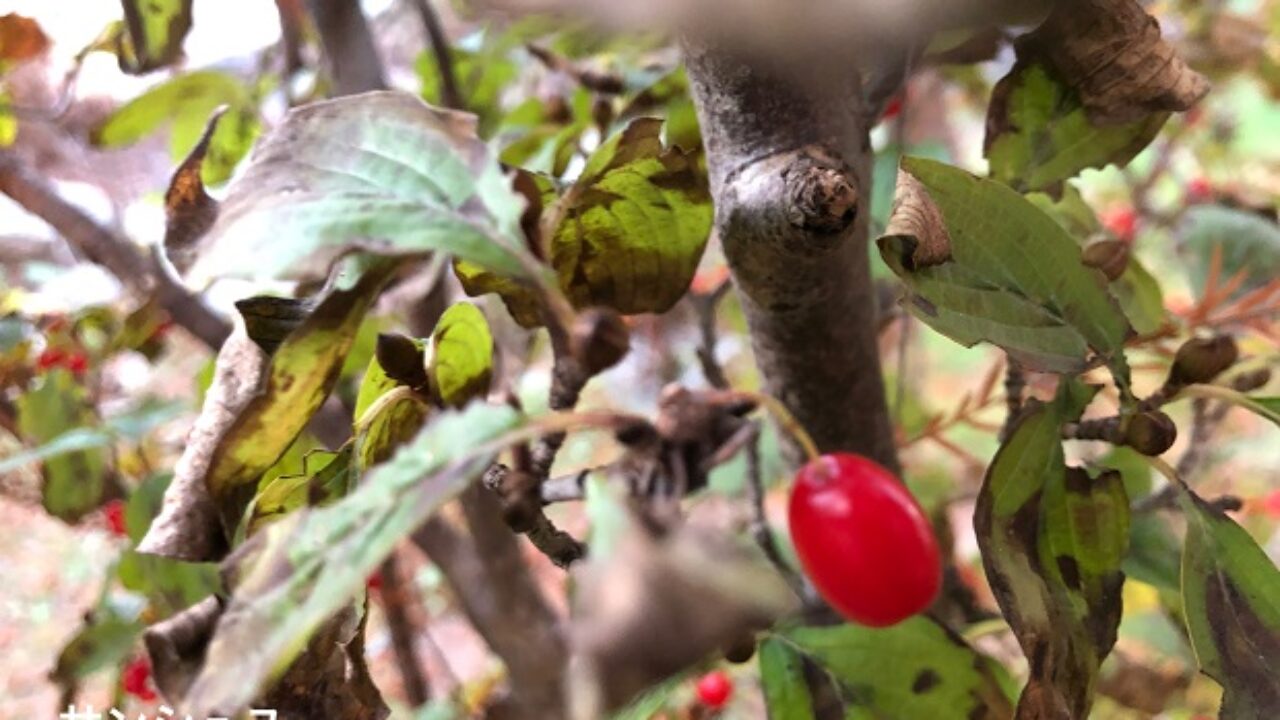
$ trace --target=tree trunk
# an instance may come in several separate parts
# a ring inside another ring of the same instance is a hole
[[[896,472],[898,466],[880,369],[875,325],[877,308],[869,273],[867,237],[871,155],[857,63],[851,58],[828,57],[772,63],[715,47],[686,44],[686,59],[707,153],[716,212],[716,225],[748,323],[756,359],[767,392],[783,401],[823,451],[846,450],[868,455]]]

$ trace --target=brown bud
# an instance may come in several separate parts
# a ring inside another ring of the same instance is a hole
[[[591,111],[593,120],[597,127],[601,128],[602,132],[606,131],[612,123],[615,115],[613,104],[609,99],[601,97],[596,97],[592,105]]]
[[[424,351],[410,337],[392,333],[380,333],[377,339],[375,350],[375,357],[387,376],[401,384],[413,388],[422,387],[428,382],[424,362]]]
[[[1128,244],[1120,240],[1110,239],[1094,241],[1085,247],[1082,254],[1082,261],[1087,266],[1099,269],[1106,276],[1109,281],[1116,281],[1126,270],[1130,260],[1130,249]]]
[[[535,477],[529,473],[512,469],[504,473],[497,489],[503,513],[503,519],[514,532],[522,533],[531,530],[541,509],[540,487]]]
[[[754,633],[745,633],[736,638],[726,646],[723,652],[723,656],[728,662],[736,664],[742,664],[747,662],[754,656],[756,648],[756,638]]]
[[[1250,392],[1263,387],[1269,383],[1272,377],[1272,373],[1270,368],[1264,367],[1241,373],[1233,378],[1232,383],[1232,387],[1241,392]]]
[[[1157,456],[1168,450],[1176,440],[1177,428],[1169,416],[1157,409],[1140,413],[1131,417],[1124,431],[1124,444],[1146,456]]]
[[[1187,341],[1178,349],[1169,376],[1169,383],[1177,385],[1209,382],[1233,365],[1239,357],[1238,348],[1231,336],[1219,335],[1209,338],[1193,338]]]
[[[571,351],[575,360],[591,375],[597,374],[617,364],[629,352],[629,332],[620,315],[614,310],[607,308],[590,308],[578,314],[571,331]]]

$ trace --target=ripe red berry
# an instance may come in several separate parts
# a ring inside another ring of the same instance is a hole
[[[366,583],[366,587],[368,591],[380,591],[382,586],[382,577],[379,571],[367,576]]]
[[[65,364],[70,371],[77,375],[83,374],[88,368],[89,363],[87,355],[81,351],[77,351],[69,354],[66,359]]]
[[[1138,222],[1138,216],[1131,207],[1118,207],[1105,212],[1102,216],[1101,221],[1105,228],[1120,240],[1130,242],[1135,238]]]
[[[67,357],[66,351],[56,348],[47,348],[37,357],[36,368],[39,371],[46,371],[63,364]]]
[[[1213,186],[1207,178],[1199,176],[1189,182],[1186,189],[1186,194],[1187,200],[1191,202],[1202,203],[1212,200],[1214,195]]]
[[[717,670],[700,677],[696,684],[696,692],[698,700],[702,705],[712,709],[722,708],[728,701],[733,692],[733,682],[724,671]]]
[[[121,684],[123,691],[143,701],[151,701],[156,699],[157,695],[151,683],[151,667],[149,661],[146,657],[137,657],[129,662],[121,672]]]
[[[862,456],[846,453],[823,454],[800,469],[792,487],[789,506],[790,534],[802,567],[822,597],[849,620],[872,627],[890,626],[930,607],[941,584],[940,551],[926,515],[904,485],[889,470]]]
[[[128,537],[125,519],[125,505],[123,501],[119,499],[113,499],[106,504],[103,508],[108,528],[114,535],[121,537]]]

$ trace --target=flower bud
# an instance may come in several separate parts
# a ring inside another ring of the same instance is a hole
[[[1110,239],[1094,241],[1085,247],[1082,254],[1082,260],[1085,265],[1098,269],[1112,282],[1118,279],[1127,269],[1130,259],[1130,249],[1128,243],[1120,240]]]
[[[1131,417],[1124,431],[1124,444],[1144,455],[1157,456],[1168,450],[1175,442],[1177,435],[1177,427],[1168,415],[1158,410],[1153,410],[1140,413]]]
[[[1219,335],[1209,338],[1193,338],[1184,343],[1177,351],[1173,365],[1170,371],[1169,382],[1175,385],[1183,385],[1208,382],[1233,365],[1238,358],[1238,349],[1234,340],[1228,335]]]
[[[403,385],[413,388],[422,387],[428,382],[424,362],[424,351],[410,337],[392,333],[379,333],[375,348],[375,356],[379,364],[388,377]]]
[[[571,330],[571,351],[575,360],[591,375],[595,375],[617,364],[629,352],[629,332],[620,315],[613,309],[596,307],[588,309],[578,314]]]

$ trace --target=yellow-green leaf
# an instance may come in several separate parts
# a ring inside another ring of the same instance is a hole
[[[493,365],[493,339],[486,318],[476,306],[465,302],[455,304],[445,311],[432,334],[432,348],[428,371],[433,386],[444,404],[448,406],[459,407],[476,397],[482,397],[488,392]]]

